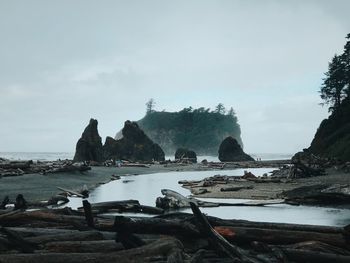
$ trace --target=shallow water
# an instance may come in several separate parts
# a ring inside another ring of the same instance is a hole
[[[216,174],[236,176],[241,176],[246,169],[234,169],[236,170],[210,171],[174,172],[139,175],[122,176],[120,180],[114,181],[100,186],[93,191],[88,200],[93,203],[96,202],[111,201],[133,199],[139,200],[141,204],[146,205],[154,206],[157,197],[162,196],[160,190],[163,189],[169,189],[174,190],[186,196],[190,194],[188,190],[181,187],[178,183],[179,180],[199,180]],[[228,219],[241,219],[265,222],[279,222],[338,226],[343,226],[350,223],[350,209],[344,209],[302,206],[293,206],[280,204],[278,205],[271,205],[264,207],[232,207],[200,208],[203,212],[210,215]],[[271,168],[259,168],[255,169],[247,169],[256,175],[261,175],[272,170]],[[204,199],[208,201],[225,202],[242,202],[242,199]],[[69,204],[72,208],[81,206],[81,199],[77,198],[72,198]],[[182,212],[191,212],[190,209],[183,209]]]

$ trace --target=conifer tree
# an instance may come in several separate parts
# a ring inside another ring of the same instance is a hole
[[[345,96],[345,89],[346,85],[344,64],[340,56],[335,55],[332,60],[329,64],[328,68],[328,72],[325,73],[326,77],[323,81],[323,84],[320,91],[321,95],[321,98],[325,101],[324,104],[330,105],[330,111],[332,111],[339,107],[341,102]]]

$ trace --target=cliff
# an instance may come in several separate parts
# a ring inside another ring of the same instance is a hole
[[[137,122],[146,134],[156,143],[160,145],[167,155],[173,155],[178,148],[185,148],[190,149],[201,155],[217,155],[220,144],[226,137],[231,136],[235,138],[242,147],[241,132],[237,117],[233,114],[223,114],[215,112],[210,112],[202,108],[193,110],[188,108],[178,112],[153,112],[149,113],[142,119]],[[120,133],[115,137],[120,139]]]
[[[322,121],[317,131],[309,149],[312,153],[322,157],[326,157],[335,158],[339,159],[343,161],[350,161],[350,99],[346,98],[341,104],[329,117],[329,118]]]

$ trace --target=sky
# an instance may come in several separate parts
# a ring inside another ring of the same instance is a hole
[[[144,116],[146,108],[145,103],[152,97],[156,102],[155,110],[177,111],[189,106],[213,108],[220,102],[228,108],[233,107],[240,123],[245,151],[249,153],[293,153],[309,146],[321,121],[328,116],[327,108],[319,105],[321,101],[318,92],[330,60],[334,54],[342,52],[346,36],[350,31],[350,1],[345,0],[273,1],[177,0],[119,1],[63,0],[57,1],[35,0],[28,1],[0,0],[0,152],[74,152],[76,143],[91,117],[99,120],[99,132],[104,142],[106,136],[114,136],[122,127],[125,120],[139,120]]]

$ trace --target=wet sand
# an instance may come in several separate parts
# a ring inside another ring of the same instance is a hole
[[[218,184],[214,186],[210,187],[200,187],[208,190],[208,193],[197,195],[191,191],[195,191],[199,188],[191,188],[186,186],[185,188],[190,190],[195,197],[212,198],[224,198],[247,199],[263,200],[266,199],[278,199],[283,191],[291,190],[300,187],[304,186],[308,186],[320,184],[350,184],[350,174],[339,171],[333,169],[327,170],[327,175],[321,176],[291,180],[282,179],[280,183],[257,183],[250,181],[236,181],[232,183],[226,184]],[[254,187],[251,189],[243,189],[238,191],[222,192],[220,190],[221,188],[236,187],[248,187],[250,186]],[[223,170],[219,175],[225,175]]]
[[[112,180],[112,175],[128,175],[157,173],[161,172],[180,171],[203,170],[198,163],[193,165],[164,167],[164,165],[153,165],[149,168],[135,167],[92,167],[92,170],[86,172],[60,173],[41,175],[43,174],[27,174],[20,176],[4,177],[0,179],[0,197],[1,201],[7,194],[11,200],[14,200],[18,194],[23,194],[28,201],[37,201],[48,200],[49,198],[58,194],[62,191],[56,188],[59,187],[75,191],[78,191],[82,189],[84,185],[90,190],[94,189],[101,184],[107,183]]]

